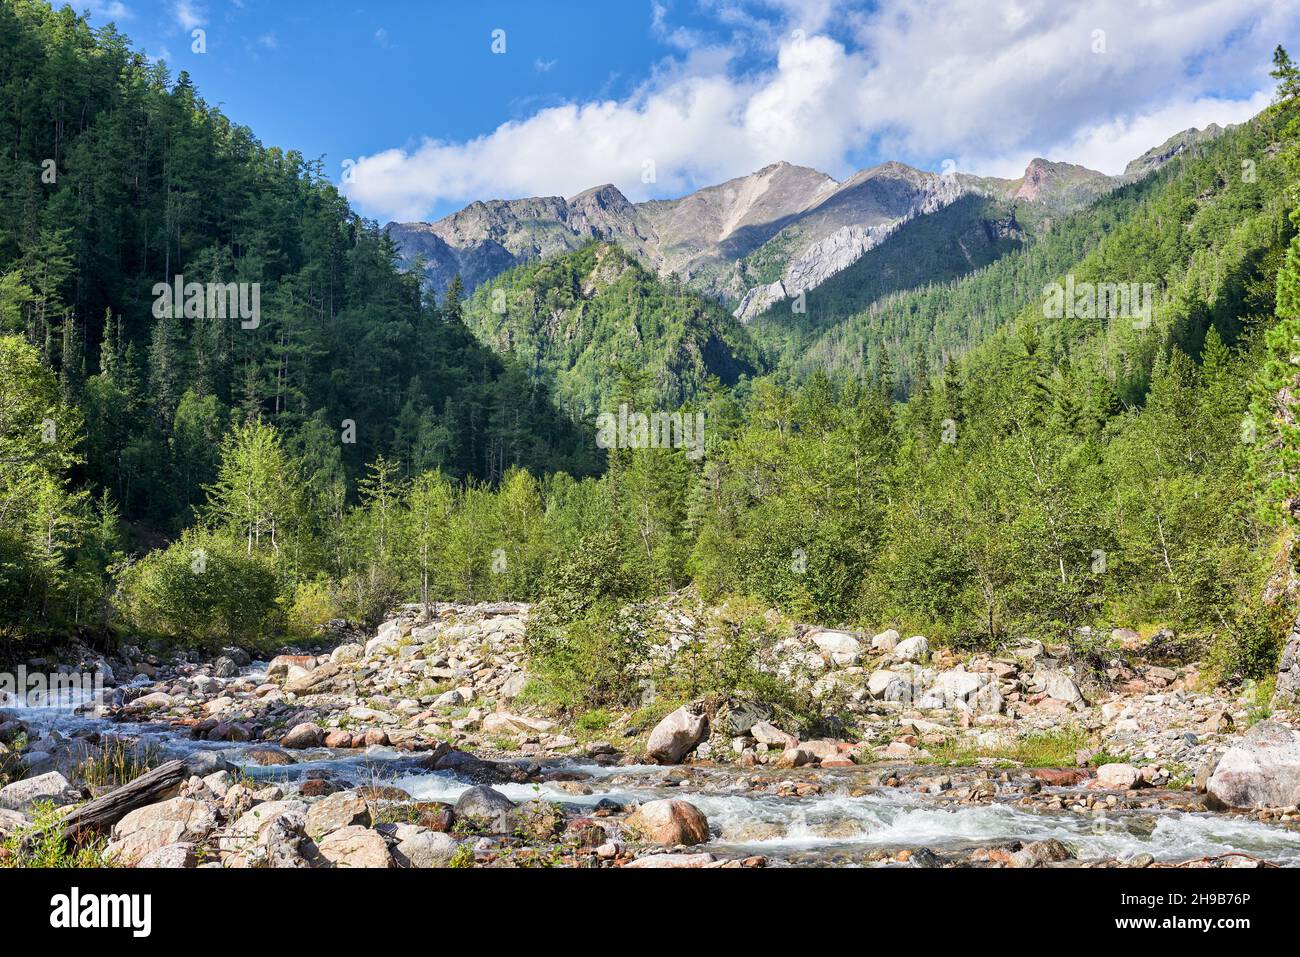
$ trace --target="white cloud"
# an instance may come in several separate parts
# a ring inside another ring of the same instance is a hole
[[[207,11],[205,7],[194,0],[175,0],[172,5],[172,12],[176,21],[184,31],[188,32],[197,27],[201,26],[207,22]]]
[[[103,18],[110,20],[126,20],[132,18],[133,14],[129,7],[120,0],[80,0],[72,4],[75,9],[88,11],[92,17]]]
[[[462,143],[428,139],[360,159],[347,195],[373,216],[418,219],[440,204],[530,195],[568,195],[611,181],[634,200],[676,194],[784,159],[845,176],[854,158],[873,155],[933,166],[951,156],[962,170],[1016,176],[1034,154],[1077,162],[1110,172],[1183,127],[1241,121],[1267,103],[1269,54],[1300,24],[1300,7],[1281,0],[1096,0],[1085,7],[1048,0],[884,0],[862,11],[820,0],[704,0],[717,21],[735,31],[726,43],[672,27],[670,6],[653,3],[650,29],[680,52],[655,68],[640,89],[621,100],[596,100],[551,107]],[[768,49],[767,67],[744,73],[737,66],[756,46]],[[645,182],[646,161],[654,161],[655,181]],[[1104,52],[1093,52],[1099,31],[1104,31]]]

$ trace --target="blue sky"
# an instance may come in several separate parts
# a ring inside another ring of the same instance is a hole
[[[1281,0],[1104,0],[1075,5],[1051,0],[492,0],[388,0],[363,4],[325,0],[79,0],[97,25],[111,19],[145,52],[191,74],[203,96],[267,142],[324,158],[359,211],[380,220],[435,218],[476,199],[571,194],[610,181],[635,200],[676,195],[782,160],[813,166],[839,178],[884,159],[1014,177],[1037,154],[1111,171],[1180,128],[1244,120],[1269,101],[1268,58],[1276,42],[1300,45],[1300,4]],[[193,29],[206,30],[206,53],[191,51]],[[504,31],[504,52],[493,52],[496,30]]]

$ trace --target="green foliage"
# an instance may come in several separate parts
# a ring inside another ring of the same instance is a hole
[[[114,28],[93,29],[68,6],[56,11],[40,0],[0,3],[0,201],[0,332],[20,333],[37,348],[70,400],[87,413],[86,477],[111,492],[128,519],[173,531],[189,521],[215,476],[216,450],[229,421],[261,419],[277,428],[288,450],[311,443],[303,480],[342,479],[350,490],[368,462],[385,454],[408,476],[439,466],[451,477],[497,481],[511,465],[586,474],[598,468],[599,457],[581,432],[554,408],[544,388],[478,344],[462,324],[454,295],[440,307],[422,293],[417,276],[399,273],[394,246],[377,226],[353,214],[316,161],[264,144],[202,99],[189,77],[136,53]],[[262,315],[254,328],[224,317],[154,317],[154,286],[181,276],[188,282],[258,283]],[[356,424],[355,442],[342,442],[345,419]],[[49,158],[55,161],[55,180],[41,177]]]
[[[59,809],[49,802],[41,802],[29,811],[31,823],[10,833],[0,846],[6,853],[0,855],[0,867],[17,868],[104,868],[114,866],[111,860],[105,856],[106,838],[94,838],[78,846],[66,839],[60,826],[61,816]]]
[[[78,410],[65,401],[55,375],[41,363],[38,351],[14,336],[0,336],[0,634],[15,622],[78,617],[77,597],[94,599],[93,583],[74,565],[95,514],[85,492],[70,489],[69,473],[81,460],[78,453],[82,421]]]
[[[273,642],[283,634],[284,620],[280,602],[280,584],[273,560],[259,552],[249,552],[245,541],[220,532],[197,528],[188,530],[169,546],[151,553],[122,573],[116,607],[125,625],[144,634],[204,647],[231,644],[253,647],[264,641]]]
[[[535,383],[556,382],[558,401],[576,416],[611,410],[618,389],[610,370],[618,364],[644,371],[652,382],[652,403],[657,407],[676,407],[701,394],[710,375],[729,385],[764,368],[764,360],[747,332],[723,307],[673,282],[661,282],[617,245],[593,242],[571,253],[517,267],[481,286],[464,306],[464,322],[481,340],[530,369]]]

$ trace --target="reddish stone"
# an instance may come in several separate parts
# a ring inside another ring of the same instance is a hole
[[[304,797],[323,797],[336,792],[340,788],[331,781],[324,779],[309,779],[302,783],[299,790],[300,795]]]
[[[1031,772],[1034,778],[1051,787],[1076,787],[1092,775],[1087,769],[1064,769],[1042,768]]]

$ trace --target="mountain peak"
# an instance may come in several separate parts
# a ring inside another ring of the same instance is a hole
[[[1183,152],[1217,137],[1227,129],[1212,122],[1203,129],[1192,127],[1174,134],[1161,144],[1150,149],[1127,164],[1123,176],[1133,178],[1139,178],[1158,169]]]

